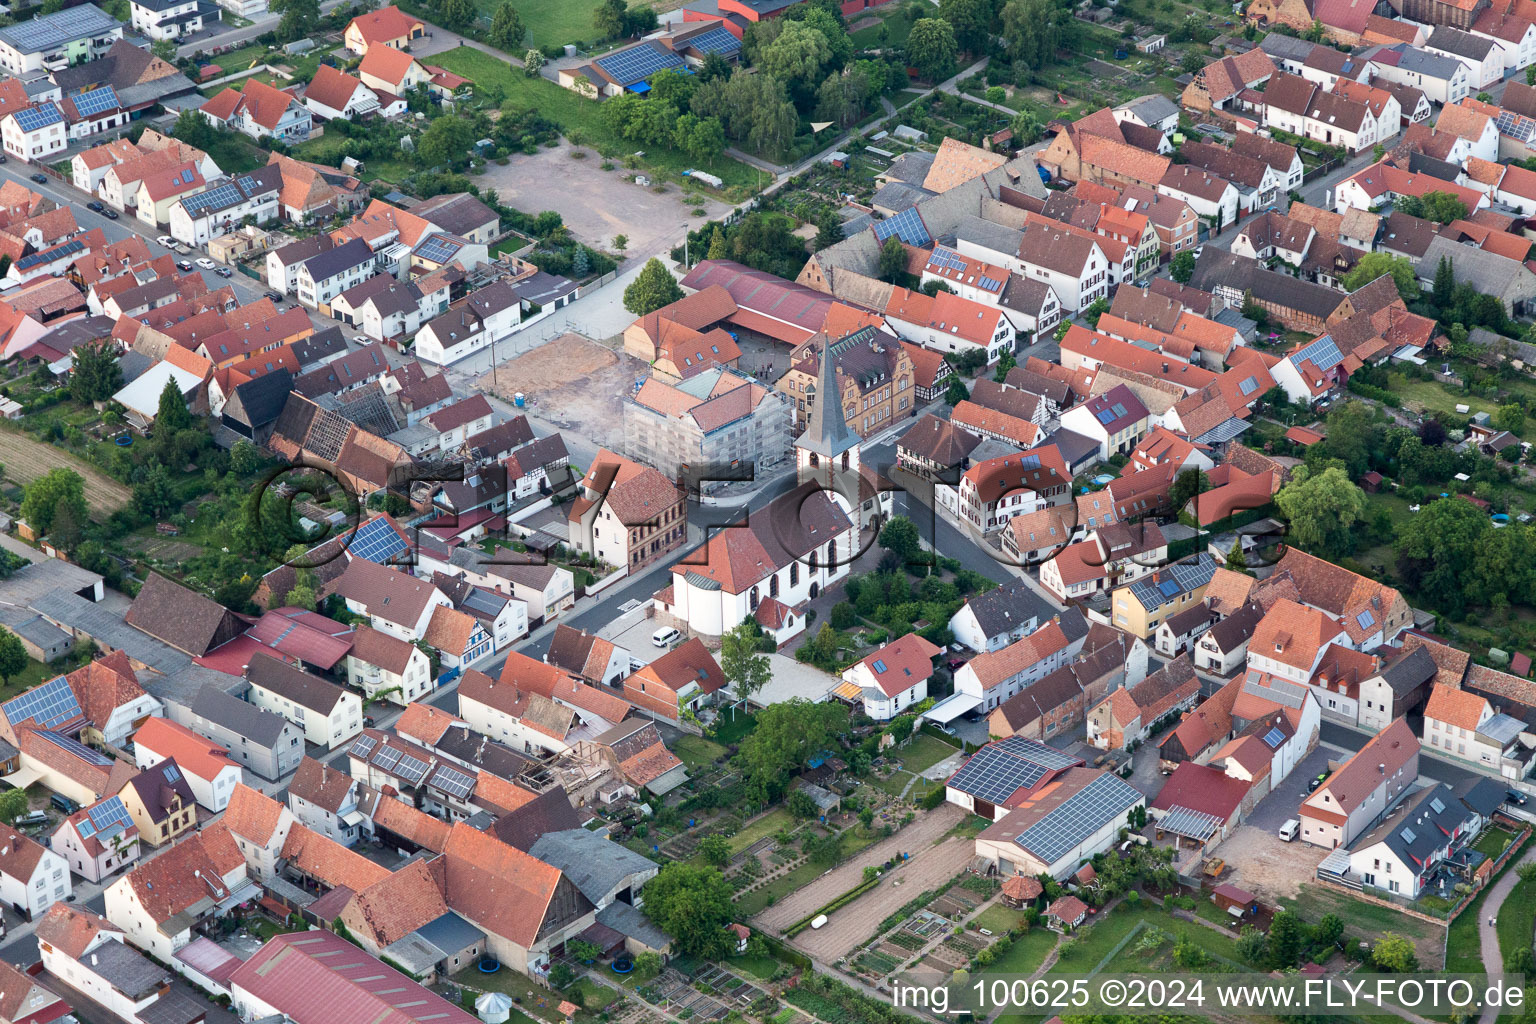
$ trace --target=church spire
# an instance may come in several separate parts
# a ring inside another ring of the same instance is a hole
[[[810,387],[815,390],[808,395],[809,416],[806,430],[796,442],[796,446],[826,459],[831,459],[858,447],[860,440],[847,424],[839,390],[836,383],[836,372],[831,341],[829,337],[822,343],[817,381]]]

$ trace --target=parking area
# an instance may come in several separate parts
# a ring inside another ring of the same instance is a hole
[[[1263,799],[1245,821],[1246,825],[1274,833],[1286,820],[1297,817],[1298,807],[1307,794],[1309,781],[1326,770],[1329,760],[1339,760],[1346,756],[1323,744],[1318,744],[1280,784],[1278,788]]]
[[[607,625],[598,630],[599,636],[626,650],[633,660],[649,663],[664,654],[665,650],[654,645],[652,638],[658,627],[654,619],[646,614],[651,605],[647,602],[636,602],[637,606],[626,611]]]
[[[505,166],[491,161],[479,181],[480,188],[494,188],[504,203],[529,212],[558,210],[574,236],[592,247],[613,251],[613,237],[624,233],[628,240],[627,252],[637,256],[650,255],[679,243],[688,230],[709,219],[719,219],[730,209],[720,202],[706,198],[702,217],[692,217],[679,186],[669,184],[662,193],[628,180],[635,173],[615,163],[610,170],[603,170],[604,158],[590,147],[573,147],[563,138],[557,146],[531,154],[513,154]],[[575,149],[585,154],[583,158],[574,158]]]

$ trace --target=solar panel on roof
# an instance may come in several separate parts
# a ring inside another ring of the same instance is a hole
[[[1239,386],[1241,394],[1245,397],[1253,393],[1258,387],[1258,383],[1255,376],[1249,376],[1240,382]]]
[[[1102,409],[1096,412],[1096,417],[1102,425],[1107,425],[1113,421],[1115,417],[1108,409]]]
[[[119,99],[111,86],[106,85],[72,96],[72,101],[77,112],[82,118],[91,117],[120,106]]]
[[[646,80],[662,70],[680,70],[686,66],[684,60],[675,53],[649,44],[643,44],[597,59],[594,63],[621,85],[625,86]]]
[[[77,830],[83,838],[98,837],[104,841],[108,841],[131,826],[132,820],[119,796],[112,796],[94,805],[87,810],[86,815],[77,825]]]
[[[1000,290],[1003,286],[1003,282],[984,275],[979,277],[978,282],[979,286],[988,290]]]
[[[409,782],[413,784],[420,782],[425,776],[429,768],[429,764],[409,754],[402,752],[394,769],[396,773]]]
[[[388,564],[391,559],[408,549],[408,545],[386,518],[378,517],[364,524],[355,531],[347,545],[347,551],[352,556],[379,564]]]
[[[20,110],[14,114],[18,126],[22,131],[30,133],[63,121],[63,116],[60,110],[54,105],[50,103]]]
[[[36,734],[86,762],[99,767],[109,767],[114,763],[113,759],[71,738],[55,732],[39,730]]]
[[[738,52],[741,47],[741,41],[733,34],[723,27],[718,27],[702,34],[688,41],[686,45],[702,53],[717,53],[724,54]]]
[[[446,764],[441,764],[433,775],[432,785],[453,796],[463,799],[468,797],[476,781],[475,777]]]
[[[883,241],[894,236],[904,243],[919,247],[930,245],[932,238],[915,207],[903,211],[890,218],[875,223],[872,228],[877,238]]]
[[[964,271],[968,265],[959,255],[952,250],[942,246],[936,246],[930,255],[929,263],[942,269],[960,272]]]
[[[14,726],[30,720],[34,721],[44,729],[49,729],[77,717],[83,716],[83,711],[65,676],[59,676],[54,679],[35,687],[0,706],[7,720]]]
[[[1166,597],[1171,597],[1176,595],[1180,592],[1180,588],[1177,582],[1172,580],[1163,580],[1158,585],[1160,592]]]
[[[1295,364],[1310,361],[1321,370],[1327,370],[1341,362],[1343,357],[1330,335],[1322,335],[1307,345],[1293,356],[1291,362]]]
[[[376,738],[364,735],[358,738],[349,749],[349,754],[355,756],[366,759],[371,753],[373,749],[377,744]]]
[[[1047,864],[1054,864],[1080,845],[1110,822],[1119,818],[1143,798],[1139,792],[1117,776],[1107,773],[1095,779],[1013,840]]]
[[[1123,417],[1128,414],[1126,408],[1122,403],[1117,403],[1111,408],[1115,418]]]
[[[1368,609],[1356,614],[1357,622],[1361,628],[1369,629],[1374,626],[1375,622],[1373,613]]]
[[[1277,748],[1284,741],[1285,735],[1282,729],[1277,728],[1273,728],[1267,732],[1263,738],[1263,742],[1272,749]]]
[[[1176,805],[1171,807],[1158,821],[1158,828],[1176,835],[1201,841],[1207,839],[1217,831],[1221,823],[1216,815]]]
[[[1437,814],[1443,814],[1446,808],[1444,804],[1437,796],[1430,799],[1430,805],[1433,811]]]
[[[889,668],[883,659],[876,659],[873,663],[874,670],[879,673],[885,673]]]
[[[439,263],[445,263],[451,260],[461,247],[458,243],[434,234],[425,239],[416,251],[417,255],[424,259]]]
[[[1405,827],[1400,830],[1399,834],[1406,842],[1411,843],[1415,842],[1417,837],[1415,832],[1411,828]]]
[[[57,247],[29,255],[15,262],[16,267],[20,270],[26,270],[39,265],[61,259],[83,250],[85,246],[83,241],[76,239]]]
[[[989,802],[1002,804],[1019,789],[1031,787],[1049,772],[1075,764],[1080,760],[1046,746],[1018,736],[982,747],[950,780],[949,785]]]

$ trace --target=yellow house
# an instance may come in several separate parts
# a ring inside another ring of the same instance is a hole
[[[424,23],[391,5],[358,16],[349,23],[344,33],[344,41],[347,49],[364,56],[376,47],[388,47],[400,50],[406,49],[411,41],[422,38],[426,32]]]
[[[1113,592],[1111,605],[1112,625],[1143,640],[1149,639],[1164,621],[1201,602],[1216,568],[1214,558],[1203,552],[1195,558],[1171,565]]]
[[[195,799],[189,783],[173,758],[168,758],[134,776],[122,790],[120,796],[143,841],[154,847],[165,845],[194,830],[197,816]]]
[[[423,65],[408,54],[388,47],[376,47],[365,55],[358,68],[358,74],[363,84],[374,90],[379,90],[400,96],[422,84],[428,83],[432,78]]]

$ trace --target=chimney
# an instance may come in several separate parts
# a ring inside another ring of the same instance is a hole
[[[1378,763],[1378,770],[1379,774],[1384,775],[1385,773],[1385,763]]]

